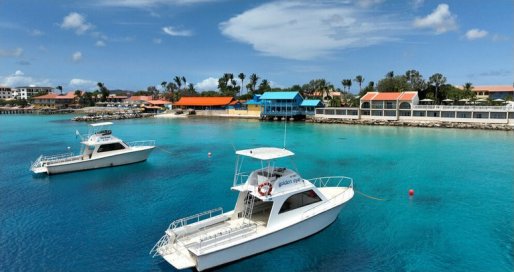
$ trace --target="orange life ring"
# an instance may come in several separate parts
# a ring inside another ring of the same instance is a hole
[[[270,195],[272,191],[272,184],[270,182],[266,181],[267,182],[261,183],[258,187],[258,193],[262,196]],[[263,189],[264,187],[268,187],[267,188],[264,192]]]

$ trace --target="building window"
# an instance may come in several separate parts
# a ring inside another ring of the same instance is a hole
[[[471,113],[469,112],[457,112],[457,118],[471,118]]]
[[[312,190],[308,190],[291,196],[285,201],[284,202],[279,212],[279,214],[293,210],[299,208],[321,201],[321,198]]]
[[[364,108],[368,109],[369,107],[370,109],[370,103],[368,102],[363,102],[361,107]]]
[[[443,111],[442,113],[441,111],[441,117],[446,118],[455,118],[455,112],[451,111],[452,112],[447,112]]]
[[[413,111],[413,116],[422,117],[426,116],[426,112],[424,111]]]
[[[401,102],[399,108],[402,109],[411,109],[411,107],[410,103],[406,102]]]
[[[439,117],[439,112],[437,111],[428,111],[427,114],[428,117]]]
[[[507,115],[505,112],[491,112],[490,114],[490,118],[493,119],[506,119]]]

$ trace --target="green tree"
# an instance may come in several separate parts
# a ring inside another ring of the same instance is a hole
[[[173,79],[177,87],[177,90],[180,91],[182,84],[182,82],[181,77],[177,76],[175,76],[174,79]]]
[[[104,83],[100,82],[98,82],[97,85],[99,89],[98,91],[101,95],[101,102],[105,102],[107,98],[109,95],[109,90],[105,87]]]
[[[361,75],[357,75],[354,80],[359,86],[359,94],[362,90],[362,86],[361,88],[363,82],[365,81],[364,77]]]
[[[62,89],[63,91],[62,85],[61,87],[60,85],[55,88],[60,91],[60,95],[62,95]]]
[[[426,83],[419,71],[415,70],[409,70],[405,72],[405,77],[410,87],[410,91],[417,91],[418,93],[422,92],[427,88]]]
[[[250,87],[252,93],[255,92],[255,89],[257,85],[257,83],[259,79],[259,77],[254,73],[250,75],[250,85],[251,89]]]
[[[238,77],[241,81],[241,86],[240,84],[241,88],[241,93],[239,94],[242,94],[242,89],[244,85],[245,74],[241,72],[238,76]],[[247,91],[248,93],[248,88]]]
[[[265,79],[263,79],[259,85],[258,89],[258,93],[261,94],[263,94],[265,92],[271,91],[271,88],[269,84],[269,81]]]
[[[389,77],[389,73],[387,74],[385,78],[380,80],[377,85],[377,88],[378,92],[400,92],[407,91],[411,88],[410,87],[405,77],[403,76],[397,76]]]
[[[436,104],[439,104],[439,95],[438,93],[440,86],[446,83],[446,77],[439,73],[436,73],[429,77],[429,84],[435,88],[435,93],[434,97]]]

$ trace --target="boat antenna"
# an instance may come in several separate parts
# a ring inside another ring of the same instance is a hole
[[[283,147],[285,150],[286,146],[287,132],[287,120],[288,116],[287,109],[287,103],[286,105],[286,112],[284,120],[284,142]]]

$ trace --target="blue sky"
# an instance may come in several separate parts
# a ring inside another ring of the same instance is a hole
[[[439,1],[425,0],[271,1],[189,0],[94,0],[86,1],[66,0],[9,0],[0,2],[0,85],[13,87],[33,84],[51,86],[61,85],[66,89],[94,89],[97,81],[103,82],[110,89],[139,90],[171,80],[175,75],[184,76],[199,89],[215,89],[217,79],[224,73],[256,73],[260,78],[269,80],[274,86],[283,87],[307,83],[310,79],[323,78],[340,88],[342,79],[363,75],[366,83],[371,80],[378,82],[389,70],[402,75],[407,69],[417,69],[426,78],[438,71],[446,76],[451,84],[460,85],[471,81],[474,85],[513,84],[513,0],[484,1],[480,0]]]

